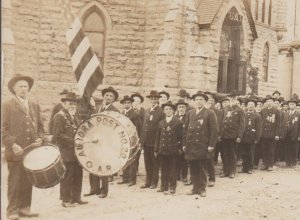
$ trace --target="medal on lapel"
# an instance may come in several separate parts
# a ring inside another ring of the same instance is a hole
[[[167,128],[167,131],[170,131],[171,129],[169,125]]]
[[[251,125],[251,120],[249,120],[248,125]]]
[[[295,122],[298,122],[298,117],[296,117],[294,118]]]
[[[226,117],[231,117],[232,113],[231,111],[228,111]]]
[[[199,125],[203,125],[203,119],[201,119],[197,121],[201,124]]]
[[[153,119],[153,115],[150,115],[150,121],[154,120]]]

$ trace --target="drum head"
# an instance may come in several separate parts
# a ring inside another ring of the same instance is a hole
[[[109,176],[119,171],[126,163],[130,157],[131,137],[128,133],[127,125],[129,122],[133,126],[130,119],[128,123],[126,116],[112,111],[108,111],[93,116],[82,123],[77,130],[75,136],[75,153],[82,166],[90,173],[100,176]],[[126,119],[124,122],[124,116]]]
[[[58,149],[56,147],[49,145],[45,146],[42,146],[32,150],[26,154],[23,160],[23,164],[25,168],[29,170],[34,171],[42,170],[47,168],[51,165],[60,157],[60,153]]]

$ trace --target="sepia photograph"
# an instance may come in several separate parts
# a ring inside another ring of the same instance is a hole
[[[1,0],[1,219],[6,220],[174,220],[300,220],[300,0]]]

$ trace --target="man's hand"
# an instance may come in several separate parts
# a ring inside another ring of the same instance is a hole
[[[236,143],[241,143],[241,138],[237,138],[236,141]]]
[[[22,148],[21,149],[21,145],[20,147],[19,145],[14,143],[12,146],[13,153],[17,156],[21,156],[24,152]]]
[[[52,142],[53,136],[54,135],[47,135],[43,138],[44,140],[44,141],[48,143]]]
[[[275,136],[275,141],[278,141],[280,139],[279,136]]]
[[[35,140],[35,144],[38,146],[42,145],[43,141],[43,139],[42,138],[38,138]]]
[[[209,146],[208,147],[208,151],[209,153],[213,151],[215,149],[213,147]]]
[[[183,146],[182,148],[183,152],[186,152],[186,146]]]

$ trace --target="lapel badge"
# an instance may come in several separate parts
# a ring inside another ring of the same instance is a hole
[[[201,125],[203,125],[203,119],[199,119],[201,120],[198,120]]]
[[[171,129],[169,125],[167,128],[167,131],[170,131]]]
[[[150,121],[154,120],[153,119],[153,115],[150,115]]]
[[[231,117],[232,113],[231,111],[228,111],[226,116],[229,117]]]

